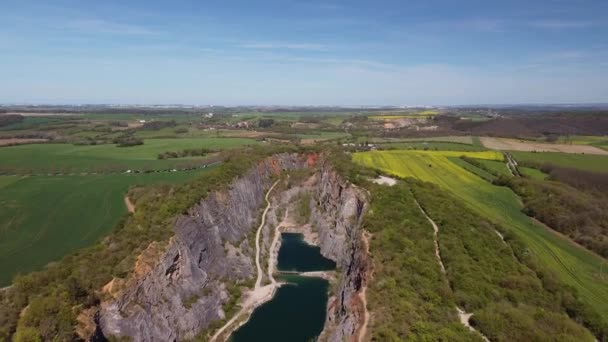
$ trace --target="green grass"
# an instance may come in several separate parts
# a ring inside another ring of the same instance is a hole
[[[572,136],[560,136],[556,142],[564,144],[585,145],[608,145],[608,136],[587,136],[576,135]]]
[[[131,185],[141,185],[162,182],[183,182],[214,167],[199,171],[171,172],[144,174],[126,174],[83,176],[30,177],[0,176],[0,244],[0,286],[7,285],[14,275],[39,269],[46,264],[80,248],[90,245],[113,229],[121,218],[127,212],[124,202],[124,196]]]
[[[548,177],[548,175],[541,171],[535,168],[525,167],[518,167],[519,170],[521,174],[528,177],[533,179],[544,180]]]
[[[318,131],[314,131],[309,134],[307,133],[298,133],[295,135],[299,138],[304,139],[335,139],[348,137],[351,135],[350,134],[343,132]]]
[[[0,189],[1,189],[19,180],[21,178],[18,176],[0,176]]]
[[[490,182],[491,182],[497,178],[496,176],[490,173],[483,169],[469,163],[461,158],[455,157],[448,157],[449,160],[457,165],[470,172]]]
[[[39,126],[47,125],[60,122],[65,120],[67,116],[58,116],[40,117],[36,116],[36,117],[29,116],[25,117],[23,121],[19,123],[15,123],[4,127],[0,127],[0,131],[5,130],[22,130],[31,128]],[[64,123],[68,124],[72,122],[66,120]],[[78,118],[77,116],[73,118]]]
[[[488,160],[478,160],[478,162],[485,166],[488,169],[494,174],[497,175],[511,176],[511,173],[509,171],[505,162]]]
[[[450,161],[446,156],[453,156],[454,152],[388,151],[371,152],[357,153],[353,156],[354,161],[401,177],[412,177],[437,184],[442,188],[450,191],[471,208],[484,217],[511,230],[523,240],[537,258],[550,269],[557,272],[561,281],[576,288],[583,301],[590,305],[608,321],[608,276],[600,274],[605,260],[536,224],[521,211],[520,199],[508,188],[495,186]],[[478,155],[469,157],[480,159]]]
[[[381,143],[384,142],[438,142],[453,143],[466,144],[470,145],[474,144],[474,137],[468,136],[442,136],[440,137],[431,137],[409,138],[378,138],[378,137],[358,139],[357,142],[362,142],[367,139],[371,142]],[[478,145],[481,146],[481,144]]]
[[[113,145],[78,146],[67,144],[35,144],[6,147],[0,148],[0,171],[20,174],[54,172],[101,172],[109,170],[148,169],[167,169],[184,162],[184,159],[166,160],[157,160],[158,153],[169,151],[177,151],[190,148],[224,149],[237,147],[249,144],[256,144],[256,140],[239,138],[191,138],[186,139],[146,139],[144,145],[120,148]],[[186,161],[193,161],[202,160],[201,158],[190,158]]]
[[[600,155],[571,154],[567,153],[550,152],[512,152],[515,159],[519,162],[525,162],[539,164],[543,164],[548,163],[563,167],[580,169],[582,170],[595,172],[608,173],[608,156]]]
[[[384,148],[403,149],[426,150],[432,150],[455,151],[482,151],[487,150],[482,147],[464,143],[445,142],[431,141],[433,142],[413,141],[414,142],[409,142],[387,143],[379,144],[379,147]]]

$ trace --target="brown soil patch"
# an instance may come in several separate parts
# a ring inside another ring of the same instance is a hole
[[[251,138],[268,137],[281,135],[279,133],[273,132],[256,131],[244,130],[220,130],[220,135],[224,137],[230,137]]]
[[[164,252],[164,248],[162,247],[160,243],[155,241],[150,244],[137,258],[134,269],[134,274],[136,278],[138,278],[146,274],[154,268],[158,261],[159,256]]]
[[[130,200],[128,196],[125,196],[124,199],[125,204],[129,213],[134,213],[135,211],[135,206]]]
[[[96,326],[94,318],[95,316],[96,310],[95,306],[81,311],[77,317],[77,324],[75,330],[77,335],[81,337],[83,340],[87,340],[91,336],[92,336],[96,329]]]
[[[9,146],[25,144],[39,143],[43,143],[48,141],[48,139],[28,139],[12,138],[8,138],[6,139],[0,139],[0,146]]]
[[[581,154],[608,155],[608,151],[589,145],[577,145],[555,144],[543,143],[513,139],[486,137],[481,137],[480,139],[483,145],[489,149],[502,150],[533,152],[557,152]]]
[[[49,113],[24,112],[10,112],[5,114],[10,115],[19,115],[28,117],[42,117],[63,116],[81,116],[85,114],[80,113],[63,113],[59,112]]]
[[[121,131],[126,130],[143,127],[143,123],[137,122],[129,122],[128,121],[127,126],[123,127],[120,126],[116,127],[112,127],[112,131]]]

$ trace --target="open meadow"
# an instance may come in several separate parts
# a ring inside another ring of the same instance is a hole
[[[563,282],[577,289],[581,299],[593,307],[599,314],[608,320],[608,278],[601,272],[605,265],[605,260],[568,240],[558,236],[548,229],[534,222],[521,211],[522,206],[519,197],[508,188],[496,186],[454,163],[448,157],[458,157],[459,152],[425,151],[374,151],[353,154],[353,161],[400,177],[411,177],[437,184],[442,188],[451,192],[464,203],[481,215],[513,232],[525,242],[538,260],[557,273]],[[471,158],[502,161],[502,154],[495,152],[467,152],[466,156]]]
[[[590,145],[598,147],[604,149],[608,150],[608,136],[604,135],[605,136],[595,136],[573,135],[569,135],[567,136],[561,136],[557,139],[557,143],[565,144],[584,145]]]
[[[123,171],[131,169],[142,170],[146,169],[150,170],[169,169],[184,164],[204,163],[205,157],[192,157],[158,160],[158,154],[166,152],[176,152],[186,149],[197,149],[204,148],[214,150],[226,149],[260,143],[252,139],[236,138],[187,138],[183,139],[146,139],[143,145],[128,147],[118,147],[114,144],[94,145],[48,144],[38,144],[4,147],[0,149],[0,172],[6,174],[31,174],[54,173],[89,172],[101,173],[111,171]]]
[[[608,173],[608,156],[580,154],[574,154],[550,152],[513,152],[513,157],[520,163],[526,163],[538,165],[547,164],[551,164],[562,167],[569,168],[579,169],[587,171],[602,173]]]
[[[127,212],[124,197],[131,186],[158,183],[176,183],[183,182],[203,174],[214,167],[201,170],[144,174],[124,174],[77,176],[32,176],[28,177],[10,176],[0,176],[0,287],[8,284],[14,275],[40,269],[49,262],[58,260],[69,253],[90,245],[112,230]]]
[[[608,151],[602,149],[594,146],[581,144],[581,145],[541,143],[527,140],[501,138],[487,137],[480,138],[483,145],[487,148],[498,150],[513,151],[536,152],[559,152],[577,154],[585,154],[608,155]]]

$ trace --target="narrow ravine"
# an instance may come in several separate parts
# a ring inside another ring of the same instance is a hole
[[[271,281],[270,285],[262,286],[263,272],[260,261],[260,233],[266,222],[266,215],[271,206],[269,195],[280,180],[277,180],[270,188],[266,194],[265,199],[267,206],[263,212],[261,222],[256,232],[256,257],[255,257],[257,272],[256,282],[254,288],[246,294],[247,297],[243,303],[242,308],[211,337],[210,342],[219,341],[226,341],[230,335],[231,331],[229,328],[235,329],[234,325],[241,316],[249,313],[258,306],[272,298],[276,289],[280,284],[276,282],[272,276],[270,277]]]
[[[428,215],[425,210],[421,207],[418,201],[414,197],[414,200],[420,210],[432,226],[434,231],[434,235],[435,253],[442,272],[446,276],[446,270],[444,265],[440,254],[440,250],[438,240],[439,227]],[[490,342],[489,339],[480,332],[470,325],[470,319],[473,314],[472,313],[468,313],[461,308],[456,305],[456,309],[461,323],[470,330],[480,335],[483,340],[487,342]]]

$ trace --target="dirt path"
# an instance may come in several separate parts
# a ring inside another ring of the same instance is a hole
[[[128,196],[125,196],[124,199],[125,204],[129,213],[134,213],[135,211],[135,207],[133,203],[130,200]]]
[[[256,257],[257,277],[254,289],[248,292],[240,310],[213,335],[209,341],[212,342],[220,340],[225,342],[233,331],[246,321],[242,322],[238,325],[234,325],[243,315],[251,313],[256,308],[263,303],[271,299],[274,295],[276,288],[281,285],[274,280],[274,277],[270,273],[273,268],[274,263],[269,261],[269,277],[271,284],[265,286],[261,286],[263,275],[263,271],[260,262],[260,233],[266,222],[266,215],[271,205],[269,200],[269,196],[274,187],[281,181],[277,180],[266,193],[265,198],[267,205],[263,213],[261,222],[256,233]],[[278,230],[278,225],[275,229],[275,235]],[[273,244],[275,243],[274,237]]]
[[[440,251],[438,241],[438,236],[439,228],[435,222],[430,218],[426,212],[420,205],[415,198],[415,201],[420,210],[432,226],[434,231],[434,236],[435,252],[443,274],[447,273],[440,255]],[[480,332],[470,325],[470,319],[473,314],[465,312],[461,307],[455,306],[461,323],[470,330],[480,335],[484,341],[489,342],[489,340]]]
[[[260,225],[257,230],[256,235],[256,259],[257,277],[255,285],[255,289],[260,288],[263,277],[263,273],[260,261],[260,236],[262,229],[265,224],[266,220],[266,214],[270,208],[271,204],[268,198],[270,194],[274,187],[278,184],[280,180],[277,180],[271,187],[266,194],[265,199],[267,205],[262,215],[262,219]]]
[[[446,275],[446,270],[442,261],[440,254],[440,250],[438,242],[438,235],[439,229],[435,222],[430,218],[426,212],[420,205],[416,199],[415,201],[418,207],[423,214],[426,218],[431,224],[433,228],[434,232],[434,237],[435,253],[441,268],[442,273]]]
[[[362,303],[364,311],[364,319],[359,331],[358,336],[358,341],[360,342],[364,341],[368,333],[368,329],[370,318],[370,314],[367,308],[367,299],[366,295],[367,289],[367,284],[369,280],[372,276],[373,271],[371,265],[367,275],[367,276],[363,283],[362,287],[358,295]],[[372,234],[364,230],[362,234],[362,239],[366,253],[368,257],[370,256],[369,239]]]

